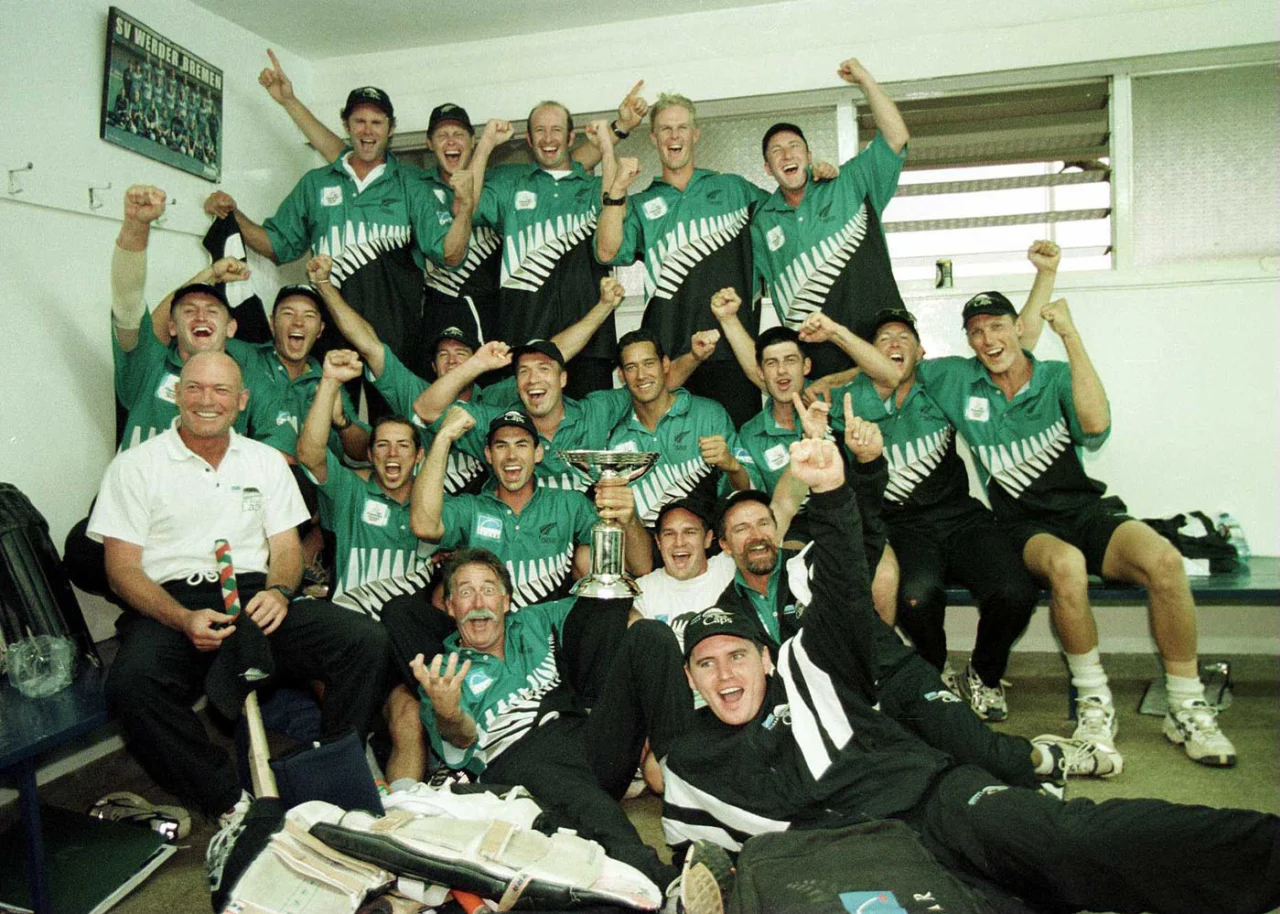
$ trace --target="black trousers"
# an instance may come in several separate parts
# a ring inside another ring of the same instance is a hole
[[[415,696],[419,687],[409,664],[418,653],[422,653],[428,664],[434,656],[444,652],[444,639],[457,630],[452,617],[430,604],[427,590],[412,594],[395,597],[383,604],[381,612],[381,624],[386,631],[394,666],[393,671]]]
[[[900,566],[897,624],[910,636],[919,654],[940,670],[948,657],[944,624],[947,601],[945,587],[951,581],[968,587],[978,605],[980,619],[970,663],[986,685],[996,688],[1007,667],[1010,651],[1027,626],[1039,598],[1039,588],[1028,573],[1018,551],[987,511],[977,509],[945,523],[911,520],[886,512],[890,539]]]
[[[203,692],[204,678],[217,652],[199,652],[183,634],[130,611],[117,621],[121,647],[107,677],[106,701],[122,725],[131,752],[158,783],[213,816],[226,811],[237,801],[241,790],[233,760],[214,746],[191,706]],[[324,601],[302,600],[292,603],[282,624],[268,637],[276,667],[276,680],[321,681],[325,686],[320,717],[324,736],[334,736],[351,729],[364,737],[385,696],[389,651],[386,633],[375,621]],[[222,600],[217,581],[192,585],[180,581],[165,588],[188,609],[222,608]],[[263,587],[264,575],[240,575],[240,593],[245,605]]]
[[[980,768],[964,766],[946,772],[926,801],[904,818],[919,830],[926,846],[946,866],[977,875],[1051,911],[1167,912],[1173,914],[1265,912],[1280,904],[1280,818],[1257,811],[1182,805],[1154,799],[1117,799],[1099,803],[1083,798],[1062,803],[1035,792],[1005,785]]]

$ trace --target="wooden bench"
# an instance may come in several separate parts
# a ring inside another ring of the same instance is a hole
[[[1189,577],[1191,589],[1197,605],[1265,606],[1280,606],[1280,557],[1256,556],[1249,559],[1245,568],[1232,573]],[[1103,582],[1100,578],[1092,577],[1089,589],[1089,599],[1095,605],[1140,604],[1146,602],[1145,589],[1137,585]],[[967,589],[962,587],[947,587],[948,605],[974,605],[973,597]],[[1042,590],[1041,601],[1048,601],[1049,591]]]

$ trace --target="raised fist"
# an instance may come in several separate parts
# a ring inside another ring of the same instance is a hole
[[[711,311],[718,321],[722,321],[737,314],[743,302],[735,289],[731,287],[726,287],[713,294],[710,304]]]
[[[222,191],[215,191],[206,198],[203,208],[206,213],[215,218],[221,218],[232,215],[237,209],[236,201],[228,194]]]
[[[124,220],[148,224],[163,215],[166,203],[166,193],[157,187],[146,185],[133,185],[124,193]]]
[[[333,264],[332,259],[326,255],[317,255],[309,260],[306,266],[308,278],[313,285],[321,285],[328,282]]]
[[[335,349],[326,353],[322,371],[323,377],[334,379],[344,384],[359,377],[364,369],[359,355],[355,351],[344,349]],[[340,398],[335,413],[342,408]]]

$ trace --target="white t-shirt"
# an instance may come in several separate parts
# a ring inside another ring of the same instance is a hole
[[[186,447],[176,429],[170,429],[116,456],[108,467],[88,527],[89,537],[101,542],[106,536],[142,546],[142,570],[157,583],[203,575],[216,577],[215,540],[227,539],[237,574],[268,571],[268,538],[304,522],[310,516],[282,453],[271,447],[231,432],[231,442],[217,469]]]
[[[736,569],[735,563],[727,553],[722,552],[708,559],[708,568],[705,573],[689,580],[681,581],[670,576],[663,567],[641,577],[637,581],[642,593],[634,602],[634,608],[646,618],[670,623],[677,616],[698,611],[713,606],[734,577]]]

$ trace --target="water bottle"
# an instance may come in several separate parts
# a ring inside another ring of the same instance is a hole
[[[1233,515],[1224,512],[1218,514],[1216,518],[1218,531],[1226,538],[1235,550],[1240,561],[1245,562],[1250,558],[1251,552],[1241,524]]]

